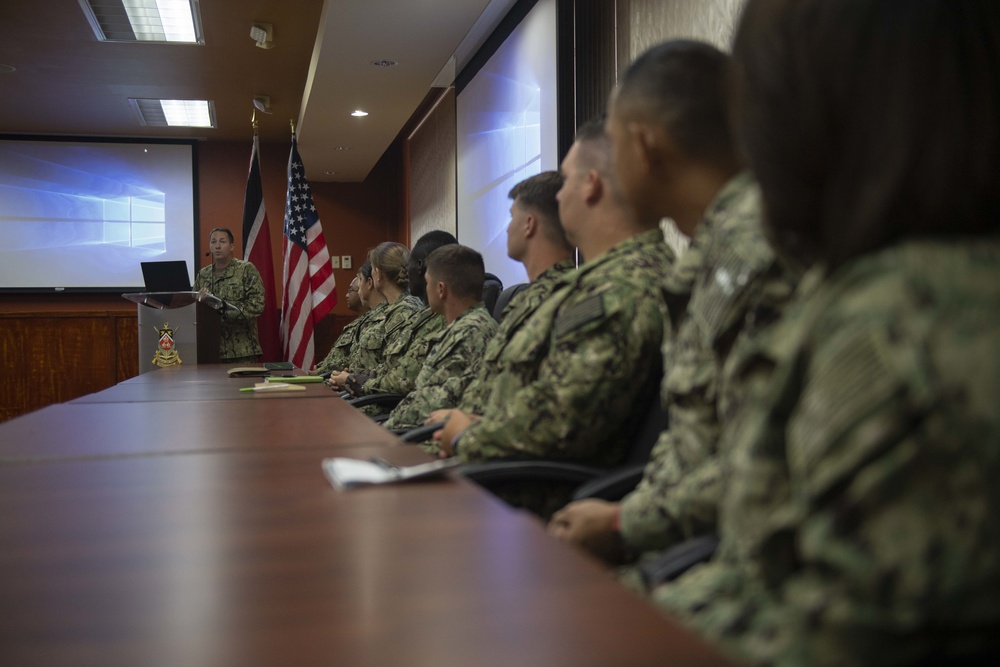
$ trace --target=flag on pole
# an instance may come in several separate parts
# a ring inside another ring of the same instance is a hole
[[[264,285],[265,301],[263,313],[257,318],[258,335],[262,350],[263,361],[277,361],[283,359],[279,336],[279,319],[274,277],[273,257],[269,225],[262,192],[258,137],[255,130],[243,211],[242,236],[245,260],[251,262],[257,269],[261,276]]]
[[[293,133],[288,168],[288,185],[284,221],[283,256],[283,299],[280,330],[284,353],[284,359],[303,369],[312,369],[314,361],[314,345],[313,334],[315,326],[336,304],[335,282],[329,255],[318,214],[316,210]]]

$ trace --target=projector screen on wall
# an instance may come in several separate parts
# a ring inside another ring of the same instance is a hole
[[[457,236],[460,243],[474,248],[483,254],[487,271],[496,274],[506,286],[528,280],[523,265],[507,258],[506,229],[510,218],[508,193],[515,184],[543,170],[557,170],[557,100],[556,0],[539,0],[489,60],[459,93],[457,98],[458,204]]]
[[[193,142],[150,142],[0,137],[0,289],[8,291],[142,291],[141,261],[186,260],[193,280],[195,259],[195,147]]]

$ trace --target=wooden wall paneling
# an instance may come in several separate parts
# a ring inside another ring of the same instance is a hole
[[[116,356],[116,383],[139,375],[137,315],[115,314],[113,318],[116,342],[115,350]]]

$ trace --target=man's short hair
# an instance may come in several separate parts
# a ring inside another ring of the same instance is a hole
[[[210,236],[217,232],[223,232],[227,235],[230,242],[232,245],[234,242],[234,236],[231,230],[227,228],[218,227],[210,230]]]
[[[521,181],[510,190],[508,197],[524,207],[533,209],[539,221],[542,232],[549,241],[570,248],[560,221],[558,203],[556,195],[563,186],[563,178],[557,171],[545,171]]]
[[[655,46],[644,53],[631,65],[623,76],[614,98],[616,107],[627,114],[633,111],[645,116],[665,129],[687,157],[721,168],[733,168],[738,162],[730,121],[728,87],[731,58],[710,44],[691,40],[672,40]]]
[[[481,300],[485,278],[485,269],[482,254],[468,247],[454,244],[441,247],[431,252],[426,258],[426,271],[436,279],[445,283],[450,291],[463,300]]]

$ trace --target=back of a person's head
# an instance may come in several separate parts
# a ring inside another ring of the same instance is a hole
[[[404,292],[408,290],[408,275],[407,264],[409,256],[409,252],[405,246],[399,243],[391,242],[383,242],[374,248],[368,255],[373,267],[379,270],[385,280],[396,285]]]
[[[562,176],[557,171],[545,171],[530,177],[518,183],[510,190],[508,197],[512,200],[516,201],[527,210],[531,210],[538,220],[543,234],[552,243],[562,247],[570,248],[561,224],[556,196],[563,184]]]
[[[426,257],[433,251],[446,245],[457,244],[456,238],[448,232],[439,230],[434,230],[424,234],[417,241],[410,252],[407,269],[409,288],[410,293],[426,302],[426,285],[424,277],[424,272]]]
[[[774,241],[791,254],[835,266],[908,237],[958,236],[997,233],[1000,211],[1000,3],[951,0],[911,0],[893,3],[864,0],[749,0],[735,44],[738,133],[761,186]]]
[[[479,301],[482,297],[485,278],[484,261],[480,253],[468,247],[456,244],[444,246],[430,253],[426,260],[426,270],[434,279],[445,283],[452,294],[465,301]]]
[[[731,57],[709,44],[691,40],[672,40],[655,46],[639,56],[624,74],[613,98],[617,113],[626,118],[641,117],[663,128],[687,158],[705,163],[720,169],[733,170],[739,165],[730,120],[728,85]]]

